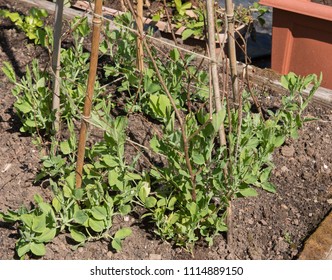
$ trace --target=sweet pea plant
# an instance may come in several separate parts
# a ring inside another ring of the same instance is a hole
[[[100,46],[100,53],[106,58],[95,85],[94,110],[88,123],[95,129],[104,131],[101,139],[94,139],[86,151],[82,188],[75,189],[75,161],[77,146],[75,119],[79,119],[86,85],[89,55],[84,48],[84,39],[90,31],[86,20],[75,19],[72,46],[62,50],[61,89],[61,115],[67,137],[54,138],[52,128],[55,113],[50,110],[51,97],[48,82],[53,75],[49,69],[43,69],[35,59],[22,79],[18,79],[9,63],[5,63],[3,71],[14,85],[13,94],[17,98],[14,107],[22,122],[21,131],[32,134],[36,139],[47,137],[51,141],[50,153],[41,159],[42,167],[35,181],[48,180],[53,196],[52,201],[46,201],[39,195],[35,195],[34,208],[23,207],[17,210],[0,211],[0,220],[17,224],[20,236],[16,244],[17,254],[21,259],[30,254],[41,256],[46,252],[45,244],[49,242],[58,234],[67,232],[76,243],[75,247],[82,246],[88,241],[103,239],[109,240],[114,250],[121,250],[123,240],[131,234],[131,228],[112,229],[114,215],[130,215],[137,211],[141,216],[140,220],[149,223],[157,236],[192,251],[196,242],[203,238],[211,247],[215,236],[227,230],[226,211],[230,200],[240,197],[255,196],[257,187],[273,193],[277,190],[268,180],[273,167],[272,152],[282,145],[288,137],[297,137],[297,131],[307,119],[301,116],[320,83],[316,76],[299,77],[292,73],[282,77],[282,84],[290,93],[282,98],[282,104],[275,113],[268,109],[266,118],[252,110],[249,92],[243,91],[243,103],[241,108],[225,103],[221,111],[217,113],[209,106],[210,98],[209,76],[198,64],[194,55],[181,55],[177,49],[170,50],[166,60],[157,55],[159,50],[148,46],[144,73],[138,73],[133,58],[136,52],[135,35],[127,28],[110,29],[107,25],[104,30],[104,40]],[[139,145],[127,135],[128,115],[132,112],[139,112],[154,120],[162,129],[156,131],[148,146]],[[126,106],[122,116],[111,116],[113,106],[108,91],[108,82],[117,82],[117,91],[125,94]],[[127,143],[134,145],[139,152],[131,161],[125,160]],[[137,161],[148,150],[152,157],[144,156],[150,167],[142,170],[137,169]],[[218,131],[222,123],[227,131],[227,145],[221,145],[218,138]],[[131,15],[124,15],[115,20],[123,25],[132,26]],[[161,156],[164,160],[163,164],[154,164],[153,155]],[[303,95],[303,90],[310,84],[314,84],[308,96]]]

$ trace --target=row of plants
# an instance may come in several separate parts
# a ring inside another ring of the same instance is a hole
[[[282,104],[277,111],[268,110],[266,119],[252,109],[250,93],[243,91],[243,105],[239,108],[227,99],[219,113],[215,112],[210,105],[211,92],[208,72],[197,62],[195,55],[184,55],[176,49],[171,49],[166,59],[158,55],[158,49],[146,44],[145,69],[141,74],[136,68],[136,35],[124,28],[112,30],[105,24],[103,40],[100,45],[100,54],[106,58],[95,84],[95,97],[93,101],[93,111],[88,121],[92,127],[103,131],[102,140],[92,139],[92,144],[86,149],[82,188],[75,188],[75,168],[77,148],[77,131],[74,123],[80,120],[86,88],[90,53],[83,47],[90,30],[86,18],[77,18],[70,23],[71,45],[61,50],[61,122],[64,133],[60,138],[52,129],[55,113],[51,109],[51,84],[53,73],[49,68],[45,68],[36,60],[27,68],[25,76],[18,80],[10,63],[4,63],[3,71],[14,85],[13,94],[16,98],[14,107],[22,123],[21,131],[32,135],[40,147],[46,142],[50,143],[48,155],[41,158],[42,167],[35,181],[48,180],[54,198],[48,202],[39,195],[35,196],[34,207],[30,208],[23,206],[17,210],[0,211],[0,219],[6,222],[17,223],[20,235],[16,245],[17,254],[21,259],[30,253],[40,257],[46,253],[45,245],[61,233],[68,233],[79,247],[91,240],[108,239],[115,250],[121,250],[123,240],[131,234],[131,229],[126,227],[114,231],[113,220],[115,215],[131,215],[137,212],[140,216],[140,221],[149,223],[153,232],[162,239],[193,252],[196,242],[203,239],[212,247],[214,237],[227,230],[226,211],[230,201],[237,198],[257,195],[256,186],[272,193],[277,190],[268,180],[273,167],[272,152],[282,145],[288,137],[298,137],[297,131],[307,119],[302,114],[320,83],[316,76],[299,77],[292,73],[283,77],[281,82],[290,93],[282,98]],[[138,112],[150,117],[162,127],[162,132],[155,132],[148,147],[144,147],[128,137],[128,114]],[[40,44],[48,50],[52,50],[52,35],[51,28],[39,23],[34,30],[17,24],[36,44]],[[117,85],[116,94],[122,92],[126,97],[123,115],[118,116],[111,115],[114,97],[108,90],[110,82]],[[141,152],[130,162],[125,160],[125,146],[129,143]],[[114,20],[122,26],[135,26],[131,14],[124,14]],[[227,132],[227,145],[222,145],[217,137],[221,124]],[[14,22],[27,22],[26,17],[19,15],[19,19],[15,20],[16,16],[7,11],[0,13]],[[147,149],[153,155],[161,156],[166,160],[162,166],[146,156]],[[143,156],[151,168],[138,170],[137,159]],[[37,22],[45,12],[34,10],[30,14]],[[305,97],[301,92],[313,83],[309,96]],[[28,32],[33,33],[35,37],[30,37]]]
[[[164,20],[172,23],[178,29],[182,27],[186,28],[182,34],[182,39],[185,40],[192,36],[198,38],[205,38],[206,24],[206,16],[205,1],[189,1],[175,0],[167,1],[163,0],[158,10],[154,12],[152,19],[154,21]],[[239,5],[235,7],[235,19],[237,26],[243,25],[250,26],[256,21],[263,25],[265,23],[264,16],[268,12],[268,8],[260,5],[257,1],[250,6],[246,7]],[[216,24],[218,33],[222,33],[225,32],[225,20],[226,18],[225,9],[216,3]]]

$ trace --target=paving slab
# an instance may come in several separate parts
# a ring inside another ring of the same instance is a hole
[[[312,235],[308,239],[305,243],[304,248],[299,257],[300,260],[332,260],[332,210],[330,213],[323,221]]]

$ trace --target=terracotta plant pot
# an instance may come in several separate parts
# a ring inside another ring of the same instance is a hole
[[[292,71],[300,75],[306,75],[312,73],[318,74],[323,73],[323,79],[322,86],[327,88],[332,89],[332,8],[331,6],[314,3],[308,0],[260,0],[260,4],[273,7],[272,51],[272,69],[282,74]]]

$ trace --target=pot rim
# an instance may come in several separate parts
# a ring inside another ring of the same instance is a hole
[[[309,0],[259,0],[260,4],[287,11],[305,15],[311,17],[317,18],[329,21],[332,21],[332,8],[331,6],[323,5],[318,3],[314,3]]]

